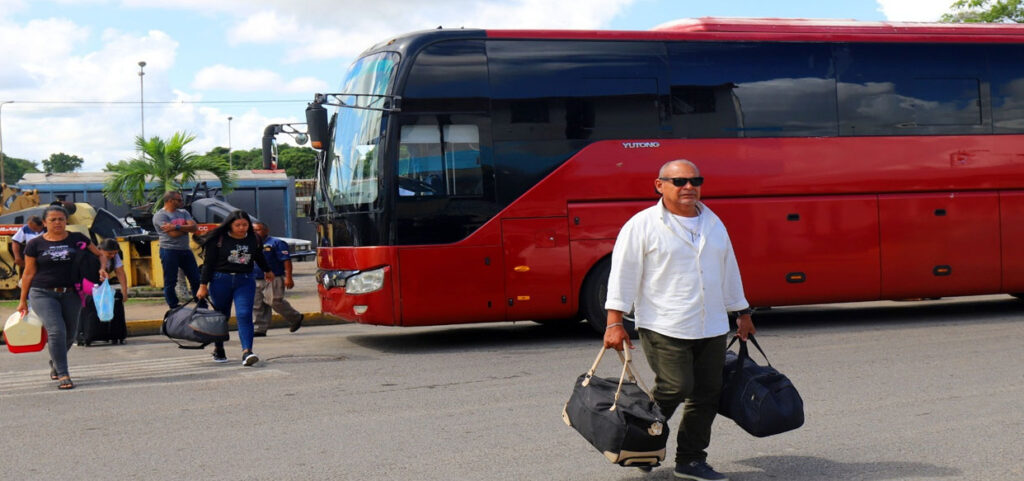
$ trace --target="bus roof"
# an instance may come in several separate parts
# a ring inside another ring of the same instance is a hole
[[[896,22],[869,22],[850,20],[818,19],[736,18],[705,17],[694,19],[683,19],[667,22],[647,31],[561,30],[486,30],[488,38],[575,39],[614,40],[713,40],[866,42],[1007,43],[1024,42],[1024,25],[1016,24],[973,23],[969,24]]]

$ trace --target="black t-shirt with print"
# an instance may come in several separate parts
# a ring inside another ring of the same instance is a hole
[[[215,240],[208,245],[205,253],[201,279],[201,284],[208,284],[212,279],[214,272],[231,273],[252,273],[254,262],[265,272],[270,271],[262,251],[262,244],[257,237],[250,235],[242,239],[237,239],[225,234],[219,241]]]
[[[74,263],[77,253],[88,248],[91,242],[85,235],[75,232],[69,232],[67,237],[60,241],[50,241],[41,236],[32,239],[27,245],[24,252],[25,256],[36,258],[36,273],[31,282],[31,287],[49,288],[64,287],[73,287],[75,283],[81,281],[77,267]],[[84,255],[94,255],[88,253]]]

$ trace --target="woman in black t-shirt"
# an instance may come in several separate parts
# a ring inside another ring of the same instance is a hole
[[[273,275],[263,255],[262,243],[253,231],[251,219],[245,211],[235,210],[216,228],[201,241],[204,259],[199,286],[196,297],[200,299],[210,296],[214,308],[226,316],[230,316],[231,307],[234,302],[240,343],[242,347],[242,366],[253,366],[260,360],[252,350],[254,333],[252,317],[256,283],[253,272],[253,263],[259,265],[267,282],[273,281]],[[228,362],[222,343],[215,343],[213,357],[215,362]]]
[[[51,206],[45,209],[43,219],[47,232],[29,241],[25,248],[25,270],[22,276],[22,288],[20,300],[17,310],[24,315],[29,310],[28,299],[31,298],[31,308],[42,321],[48,333],[48,350],[50,355],[51,379],[59,381],[59,389],[66,390],[74,387],[68,372],[67,353],[74,341],[77,331],[78,314],[82,307],[82,301],[75,284],[81,282],[80,262],[81,256],[99,255],[99,251],[86,235],[66,230],[68,214],[62,206]]]

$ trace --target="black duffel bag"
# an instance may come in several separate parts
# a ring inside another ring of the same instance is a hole
[[[165,313],[161,328],[161,332],[184,349],[201,349],[211,343],[229,341],[228,318],[217,310],[187,306],[196,299],[193,298],[183,304],[169,310]],[[200,345],[189,345],[181,344],[178,340],[190,341],[200,343]]]
[[[730,350],[726,350],[726,359],[723,371],[723,386],[718,413],[733,420],[747,432],[757,437],[765,437],[796,429],[804,423],[803,401],[794,385],[787,377],[773,368],[752,334],[749,339],[764,357],[769,366],[760,366],[750,358],[747,343],[741,340],[738,356]],[[736,337],[730,342],[729,347],[740,338]]]
[[[634,374],[631,367],[631,359],[628,348],[618,353],[623,364],[621,375],[617,378],[601,378],[593,375],[606,350],[602,348],[590,370],[578,377],[569,400],[563,410],[563,421],[577,431],[609,460],[622,466],[658,466],[665,456],[665,448],[669,432],[665,419],[653,398]]]

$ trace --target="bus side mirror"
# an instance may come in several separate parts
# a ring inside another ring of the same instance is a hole
[[[262,140],[262,157],[263,169],[276,170],[277,166],[277,155],[275,141],[275,135],[279,126],[278,124],[271,124],[265,128]]]
[[[315,149],[321,150],[324,148],[327,135],[327,112],[319,103],[310,103],[307,107],[306,112],[307,130],[311,146]]]

